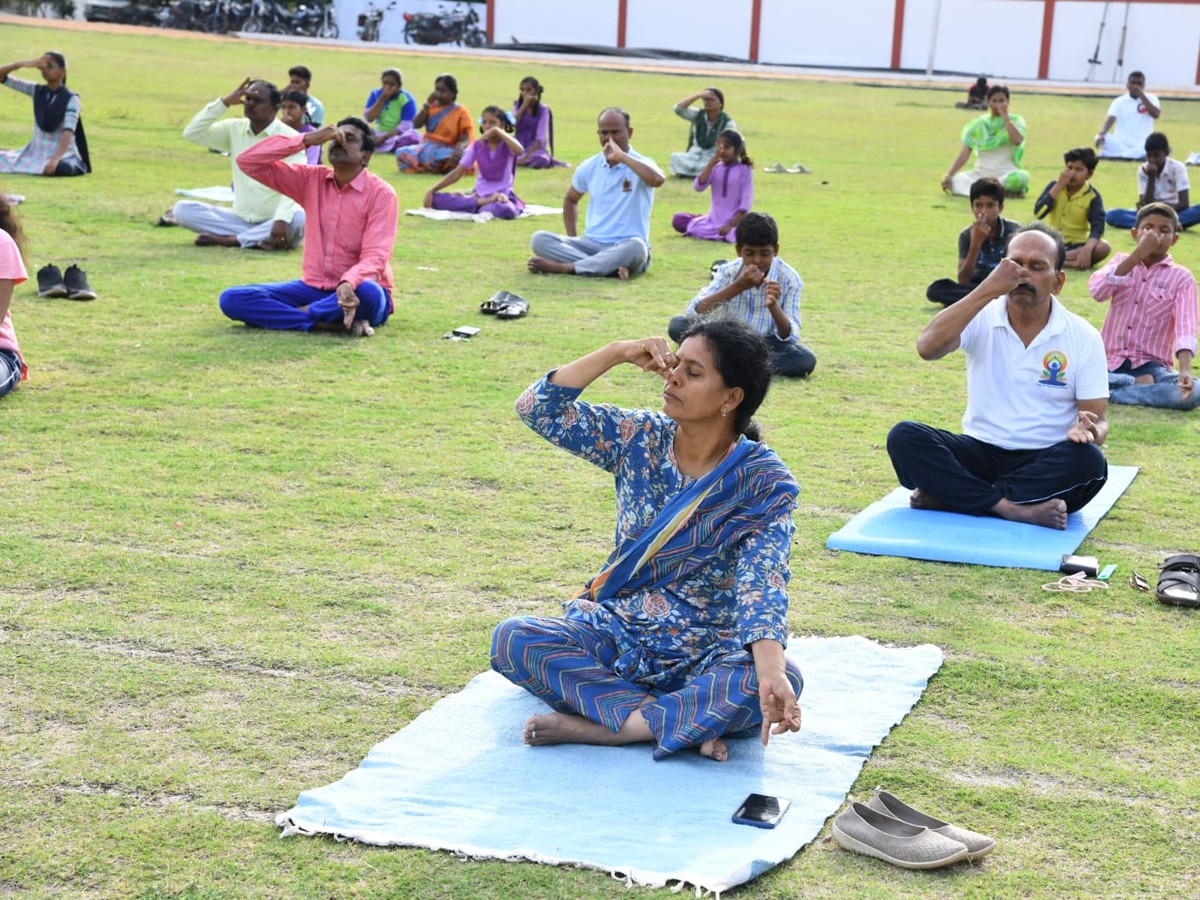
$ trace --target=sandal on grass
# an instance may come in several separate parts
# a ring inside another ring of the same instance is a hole
[[[782,164],[777,162],[772,165],[763,167],[764,172],[776,174],[788,174],[788,169]]]
[[[1192,554],[1181,554],[1167,558],[1160,566],[1161,571],[1155,593],[1158,600],[1166,604],[1185,607],[1200,608],[1200,556]]]
[[[528,301],[518,295],[509,293],[508,292],[504,307],[495,312],[498,319],[513,319],[522,317],[527,314],[529,306]]]
[[[486,314],[497,314],[506,306],[513,295],[506,291],[502,290],[496,292],[492,297],[485,301],[480,306],[480,312]]]

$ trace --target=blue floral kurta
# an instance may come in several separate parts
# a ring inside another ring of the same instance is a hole
[[[735,654],[745,656],[745,647],[756,640],[772,639],[786,645],[790,548],[794,527],[791,516],[798,488],[784,463],[763,445],[746,464],[747,480],[789,487],[791,496],[774,518],[766,520],[733,545],[719,547],[707,559],[689,560],[690,571],[655,588],[623,592],[599,604],[585,597],[566,603],[566,618],[587,624],[613,637],[621,654],[614,673],[658,693],[677,690],[695,675]],[[517,412],[531,428],[551,442],[615,475],[617,508],[616,546],[643,533],[670,498],[694,481],[676,468],[673,450],[676,423],[664,414],[579,401],[580,390],[555,385],[542,377],[517,400]]]

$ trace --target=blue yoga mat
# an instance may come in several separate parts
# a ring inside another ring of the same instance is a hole
[[[858,514],[829,538],[826,545],[829,549],[848,550],[865,554],[983,565],[1056,571],[1060,568],[1062,555],[1073,553],[1131,483],[1138,472],[1138,467],[1109,465],[1106,485],[1085,507],[1069,516],[1067,528],[1063,531],[986,516],[979,517],[949,512],[912,509],[909,505],[910,489],[898,488]]]
[[[817,836],[826,819],[837,811],[872,750],[911,709],[942,662],[942,651],[932,644],[909,648],[886,647],[861,637],[791,638],[787,652],[803,670],[802,732],[773,737],[766,748],[755,738],[729,740],[730,760],[719,764],[688,751],[655,763],[648,744],[616,748],[573,746],[528,747],[522,743],[523,725],[530,716],[548,711],[543,703],[491,671],[475,677],[461,692],[443,699],[396,734],[374,747],[361,765],[334,784],[301,793],[294,808],[276,817],[284,836],[322,834],[380,845],[409,845],[451,851],[473,857],[577,865],[607,871],[634,883],[661,887],[673,881],[716,893],[751,879],[794,855]],[[732,815],[751,791],[791,799],[793,804],[775,830],[732,824]]]

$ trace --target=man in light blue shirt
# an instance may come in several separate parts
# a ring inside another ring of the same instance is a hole
[[[527,263],[530,272],[608,276],[615,274],[622,280],[646,270],[650,262],[649,227],[655,189],[664,183],[665,177],[653,161],[631,149],[629,142],[632,135],[629,114],[620,108],[607,108],[597,118],[601,152],[583,162],[575,172],[564,200],[563,217],[566,236],[544,231],[535,232],[531,240],[533,255]],[[584,236],[577,236],[578,202],[586,194],[590,194]]]
[[[739,258],[715,269],[711,282],[692,299],[683,315],[672,318],[668,327],[668,335],[678,343],[696,315],[727,315],[742,320],[756,332],[766,338],[773,350],[775,371],[782,376],[807,377],[816,367],[816,355],[800,342],[800,297],[803,284],[796,270],[779,258],[778,228],[773,218],[765,213],[749,212],[736,225],[736,248]]]

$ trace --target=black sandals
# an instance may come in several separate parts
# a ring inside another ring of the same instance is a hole
[[[1155,592],[1156,598],[1166,604],[1184,607],[1200,608],[1200,556],[1192,554],[1182,554],[1169,557],[1159,566],[1161,570]]]

